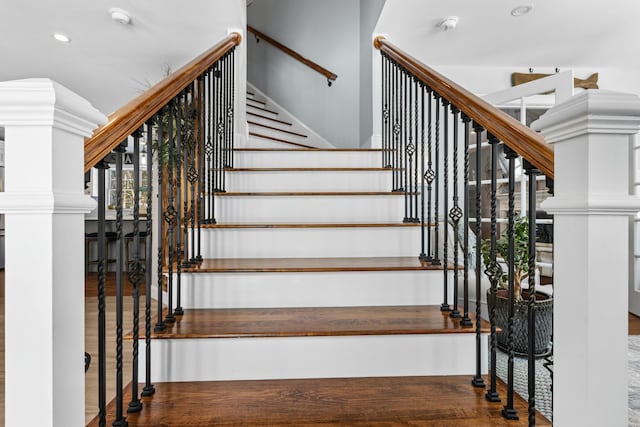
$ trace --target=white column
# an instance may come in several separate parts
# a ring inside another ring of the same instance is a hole
[[[543,209],[555,215],[554,230],[554,426],[628,426],[627,355],[627,330],[629,239],[629,216],[640,210],[640,199],[632,195],[629,183],[629,143],[640,127],[640,98],[635,95],[590,89],[554,107],[531,126],[543,134],[555,148],[555,196],[543,203]]]
[[[5,426],[84,426],[84,214],[95,208],[95,202],[83,192],[84,137],[89,136],[97,125],[105,122],[106,118],[85,100],[64,87],[48,79],[29,79],[0,83],[0,125],[5,127],[6,166],[5,170],[6,192],[0,194],[0,211],[6,215],[5,340]]]

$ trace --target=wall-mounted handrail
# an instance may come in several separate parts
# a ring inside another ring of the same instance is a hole
[[[334,73],[314,62],[306,58],[297,52],[291,49],[251,26],[247,25],[247,30],[258,38],[270,44],[296,59],[326,77],[331,85],[331,82],[336,80],[338,76]]]
[[[95,165],[100,161],[126,138],[139,128],[150,118],[208,69],[228,51],[241,43],[241,35],[237,33],[231,33],[217,44],[159,82],[111,114],[108,123],[96,129],[93,135],[85,141],[85,172]]]
[[[554,175],[554,153],[552,147],[547,144],[542,136],[482,99],[437,72],[388,41],[383,36],[378,36],[374,41],[374,46],[387,55],[442,97],[458,108],[466,115],[531,163],[547,176],[553,179]]]

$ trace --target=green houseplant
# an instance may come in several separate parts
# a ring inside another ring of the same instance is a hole
[[[513,292],[514,306],[513,331],[513,346],[515,354],[527,354],[528,348],[528,307],[529,293],[528,289],[523,290],[522,281],[529,278],[529,265],[528,250],[529,228],[527,217],[520,217],[515,220],[514,227],[514,257],[513,261],[514,273],[514,288]],[[495,323],[501,330],[497,335],[499,348],[509,352],[508,332],[509,312],[509,292],[508,287],[509,239],[508,232],[506,228],[496,242],[496,254],[501,270],[497,282],[497,291],[494,299],[490,288],[487,292],[487,301],[489,311],[495,309]],[[545,355],[550,348],[552,329],[553,299],[548,295],[536,291],[536,298],[535,311],[536,315],[535,326],[536,334],[534,354],[538,356]],[[485,266],[491,264],[491,242],[488,238],[481,242],[481,250]]]

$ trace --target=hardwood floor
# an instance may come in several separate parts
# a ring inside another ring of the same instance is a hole
[[[628,335],[640,335],[640,317],[637,316],[633,314],[629,313],[629,318]]]
[[[484,397],[484,389],[472,388],[469,376],[449,376],[445,377],[408,377],[278,380],[186,383],[157,383],[155,396],[143,399],[145,406],[141,413],[127,416],[130,427],[217,426],[442,426],[460,427],[489,426],[527,426],[526,402],[518,396],[514,402],[520,416],[519,421],[507,421],[501,417],[502,403],[488,403]],[[537,426],[551,426],[547,420],[538,414],[536,421]],[[498,391],[504,396],[504,384],[499,384]],[[98,426],[95,419],[89,426]]]

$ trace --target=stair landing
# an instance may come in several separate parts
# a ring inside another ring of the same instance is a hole
[[[484,397],[485,390],[471,387],[469,376],[448,376],[444,377],[406,377],[241,381],[165,383],[155,384],[157,394],[149,398],[143,398],[143,411],[137,414],[128,414],[129,427],[238,426],[405,426],[522,426],[527,426],[527,403],[516,394],[515,405],[520,417],[519,421],[507,421],[500,415],[504,403],[488,403]],[[112,401],[108,407],[107,425],[111,425],[116,406]],[[552,424],[541,415],[536,414],[536,425],[544,427]],[[498,392],[505,397],[505,384],[498,383]],[[124,395],[125,406],[130,400],[130,387]],[[95,418],[88,426],[99,426]]]

